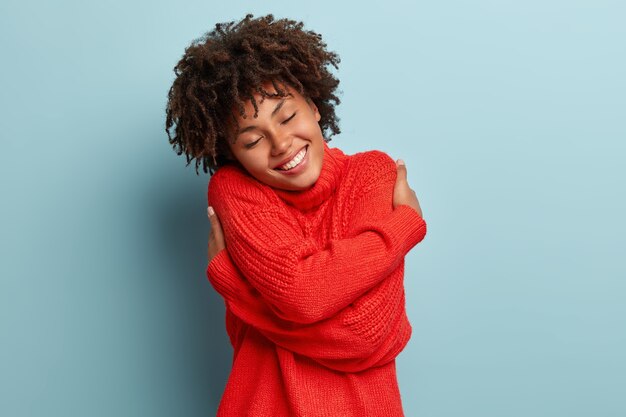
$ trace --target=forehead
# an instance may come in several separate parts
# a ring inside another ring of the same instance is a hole
[[[279,85],[285,95],[280,96],[278,91],[271,82],[266,82],[261,85],[261,89],[270,96],[266,96],[256,91],[252,94],[255,102],[258,108],[258,113],[262,113],[271,112],[280,101],[293,99],[298,100],[304,100],[304,98],[296,89],[284,83]],[[245,118],[242,116],[238,108],[233,107],[233,115],[238,125],[246,120],[254,119],[255,109],[252,100],[247,100],[243,103],[244,105]]]

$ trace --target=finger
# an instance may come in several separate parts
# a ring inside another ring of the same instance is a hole
[[[213,233],[220,227],[219,222],[213,208],[209,205],[207,208],[207,213],[211,226],[211,233]]]
[[[406,180],[407,176],[407,172],[405,163],[402,159],[398,159],[396,162],[397,166],[397,171],[398,175],[397,179],[399,179]]]
[[[223,235],[221,225],[219,221],[218,217],[211,206],[207,206],[207,212],[211,225],[211,232],[210,230],[211,235],[217,239],[222,239]]]

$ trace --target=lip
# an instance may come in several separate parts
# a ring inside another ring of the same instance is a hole
[[[287,158],[275,165],[273,169],[281,171],[278,168],[283,165],[292,160],[298,153],[302,151],[302,149],[306,148],[308,145],[303,146],[303,147],[296,151],[291,155]],[[308,154],[308,149],[307,151],[307,156]]]
[[[275,169],[275,171],[280,173],[284,175],[296,175],[300,173],[305,170],[308,165],[309,155],[309,149],[307,149],[306,153],[303,159],[299,165],[292,169],[288,171],[278,170],[280,169]],[[285,160],[282,164],[277,165],[277,167],[285,163],[290,161],[299,152],[303,149],[308,147],[310,145],[306,145],[306,146],[302,148],[297,152],[289,159]]]

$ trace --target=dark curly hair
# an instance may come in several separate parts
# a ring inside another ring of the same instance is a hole
[[[205,174],[209,170],[211,176],[218,168],[234,159],[228,144],[230,123],[236,120],[232,110],[237,109],[241,116],[245,118],[244,103],[250,100],[255,110],[254,118],[258,113],[258,106],[253,96],[255,92],[264,97],[284,97],[289,93],[280,86],[288,85],[315,103],[321,116],[319,123],[326,141],[330,141],[332,135],[340,133],[335,107],[341,101],[335,94],[339,81],[329,72],[329,64],[337,69],[340,59],[336,53],[327,51],[321,35],[309,30],[303,30],[303,23],[287,19],[275,20],[272,14],[254,19],[251,13],[238,22],[217,23],[213,30],[192,42],[174,69],[176,77],[169,91],[166,112],[166,130],[170,142],[178,155],[185,153],[188,165],[195,159],[196,174],[201,163]],[[272,94],[261,87],[264,81],[271,81],[276,92]]]

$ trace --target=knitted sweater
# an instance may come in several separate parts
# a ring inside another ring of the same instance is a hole
[[[414,209],[406,205],[393,208],[392,198],[396,175],[395,161],[380,151],[364,152],[349,156],[325,144],[321,175],[310,189],[296,192],[276,189],[259,182],[235,165],[223,166],[209,181],[208,200],[219,216],[228,248],[219,252],[207,266],[207,275],[213,286],[224,298],[226,306],[226,326],[234,351],[233,364],[217,416],[247,416],[272,417],[403,416],[394,360],[410,339],[411,327],[406,316],[403,282],[405,254],[425,237],[426,224]]]

